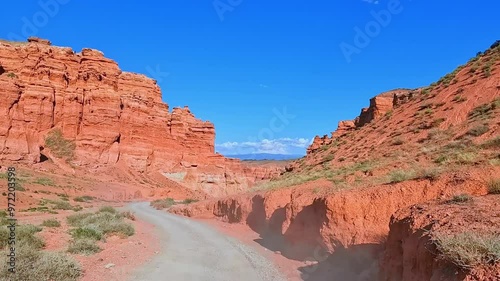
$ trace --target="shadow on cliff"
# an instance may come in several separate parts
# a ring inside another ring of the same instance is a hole
[[[252,200],[252,210],[247,219],[247,223],[251,229],[259,234],[260,238],[255,240],[260,245],[274,252],[278,252],[285,257],[293,260],[309,262],[311,264],[298,269],[301,273],[301,278],[306,281],[347,280],[361,281],[376,280],[378,272],[378,256],[383,248],[383,244],[369,244],[353,245],[348,248],[338,247],[330,254],[321,235],[321,229],[326,218],[326,206],[323,199],[315,199],[312,204],[305,207],[295,216],[284,233],[283,232],[287,222],[287,207],[278,208],[272,214],[267,221],[266,216],[264,200],[263,196],[257,195]],[[334,242],[333,245],[341,245],[341,242]]]
[[[299,268],[302,280],[307,281],[342,281],[346,280],[353,281],[368,281],[377,280],[379,265],[378,258],[383,248],[383,244],[361,244],[351,246],[348,248],[339,247],[335,249],[333,253],[323,260],[313,264]]]
[[[277,208],[267,220],[264,204],[264,198],[258,194],[252,200],[252,210],[247,219],[247,223],[249,227],[260,235],[260,238],[255,240],[259,244],[268,249],[275,252],[279,252],[284,256],[290,259],[302,261],[307,260],[315,260],[314,256],[323,255],[326,253],[326,248],[322,241],[320,230],[325,216],[325,212],[324,201],[317,199],[311,205],[304,207],[291,221],[285,232],[282,231],[287,221],[287,207]]]

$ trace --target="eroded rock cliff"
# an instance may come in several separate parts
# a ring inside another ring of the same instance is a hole
[[[248,188],[255,180],[279,174],[279,170],[273,169],[255,172],[242,166],[241,162],[216,155],[214,149],[215,130],[213,123],[198,120],[187,107],[169,110],[169,106],[162,102],[161,90],[155,81],[139,74],[123,72],[115,61],[106,58],[102,52],[85,48],[78,54],[69,48],[55,47],[47,40],[31,38],[25,43],[0,41],[0,119],[0,160],[20,161],[27,163],[35,163],[40,161],[44,149],[48,150],[46,136],[55,130],[60,131],[64,139],[74,143],[74,156],[70,164],[75,167],[97,169],[121,162],[132,169],[142,172],[159,171],[169,178],[196,188],[201,188],[213,195],[221,195]]]

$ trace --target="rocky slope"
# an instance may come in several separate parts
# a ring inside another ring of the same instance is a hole
[[[188,107],[170,109],[163,101],[160,89],[155,81],[139,74],[122,72],[116,62],[105,57],[100,51],[89,49],[76,53],[70,48],[54,47],[46,40],[31,38],[28,43],[17,43],[0,41],[0,94],[3,98],[0,102],[0,118],[5,121],[0,124],[0,160],[30,163],[37,163],[48,156],[65,168],[63,161],[51,151],[46,139],[52,132],[61,133],[57,142],[68,142],[72,148],[65,160],[73,167],[96,171],[121,163],[133,170],[145,173],[160,171],[164,176],[188,186],[195,187],[214,195],[222,195],[246,189],[256,181],[279,175],[281,168],[244,167],[240,162],[214,153],[215,128],[213,124],[196,119]]]
[[[467,202],[437,202],[417,205],[399,211],[391,218],[390,229],[385,251],[381,260],[380,280],[408,281],[431,280],[500,280],[500,262],[489,266],[471,264],[466,266],[460,265],[441,251],[437,244],[440,239],[460,235],[484,237],[491,234],[500,235],[500,195],[490,195],[485,197],[474,198]],[[464,239],[464,244],[459,244],[463,250],[473,246],[471,242]]]
[[[356,120],[341,122],[337,131],[330,136],[317,137],[305,157],[289,165],[286,173],[274,180],[258,186],[256,193],[200,202],[186,206],[177,206],[170,211],[188,216],[218,218],[231,223],[245,223],[262,237],[262,245],[291,259],[313,261],[313,265],[304,267],[308,280],[331,280],[331,276],[341,276],[341,280],[376,280],[378,275],[378,259],[388,234],[392,214],[401,209],[432,200],[444,201],[463,193],[478,196],[487,194],[487,182],[497,176],[500,171],[499,137],[500,117],[500,45],[494,45],[490,49],[428,87],[411,90],[396,90],[375,97]]]

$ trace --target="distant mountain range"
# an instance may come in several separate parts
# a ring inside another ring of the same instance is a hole
[[[285,160],[290,160],[302,158],[305,155],[296,155],[276,154],[272,154],[260,153],[258,154],[249,154],[229,155],[225,155],[226,157],[239,159],[242,160],[259,160],[257,161],[264,160],[278,160],[276,161]]]

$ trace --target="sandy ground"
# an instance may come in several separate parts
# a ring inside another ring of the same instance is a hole
[[[254,232],[251,228],[246,225],[240,224],[230,224],[218,220],[208,219],[195,219],[213,227],[223,234],[239,240],[246,245],[255,249],[262,255],[272,261],[280,272],[285,276],[287,280],[296,281],[308,280],[299,270],[299,268],[310,265],[309,262],[298,261],[289,259],[283,256],[280,252],[276,252],[269,250],[261,245],[257,241],[261,238],[258,233]]]
[[[187,280],[191,281],[206,280],[230,281],[234,280],[245,281],[275,281],[286,280],[274,266],[272,262],[250,247],[233,238],[226,236],[207,224],[164,212],[155,210],[146,203],[133,203],[127,207],[140,219],[157,226],[156,232],[162,242],[162,249],[160,254],[144,267],[137,271],[129,280],[140,281]]]

